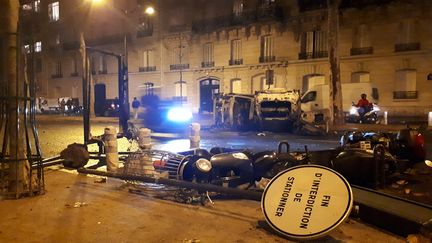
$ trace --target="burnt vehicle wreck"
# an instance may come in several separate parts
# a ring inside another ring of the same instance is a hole
[[[218,127],[223,127],[241,130],[259,129],[261,130],[271,128],[277,130],[292,130],[294,124],[297,120],[299,116],[300,108],[299,102],[301,93],[297,90],[288,90],[288,91],[276,89],[271,90],[257,91],[254,95],[232,94],[220,94],[215,97],[214,106],[214,125]]]

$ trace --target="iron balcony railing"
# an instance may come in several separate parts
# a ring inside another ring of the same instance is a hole
[[[203,62],[201,63],[201,67],[206,68],[210,67],[214,67],[214,61],[210,61],[212,62]]]
[[[393,94],[393,98],[396,99],[417,99],[418,97],[418,91],[394,91]]]
[[[320,58],[324,58],[328,57],[328,52],[326,51],[319,51],[315,52],[311,52],[299,53],[299,59],[309,59]]]
[[[373,54],[373,47],[362,47],[360,48],[351,48],[350,53],[352,55],[362,55]]]
[[[395,52],[400,52],[411,51],[420,50],[420,43],[416,42],[417,43],[409,43],[395,44]]]
[[[260,56],[259,58],[259,62],[262,63],[275,62],[276,58],[275,56]]]
[[[276,5],[272,4],[270,5],[262,6],[257,9],[251,10],[245,10],[240,13],[227,15],[214,18],[210,19],[205,19],[196,21],[192,23],[192,30],[196,32],[202,32],[211,31],[216,29],[225,28],[231,26],[250,24],[251,23],[270,20],[281,21],[283,20],[283,13],[282,8]]]
[[[100,70],[99,69],[98,74],[107,74],[107,70]]]
[[[243,59],[233,59],[229,60],[229,65],[242,65],[243,63]]]
[[[189,69],[189,64],[174,64],[170,65],[170,70],[180,70]]]
[[[149,66],[145,67],[139,67],[139,72],[149,72],[156,71],[156,66]]]

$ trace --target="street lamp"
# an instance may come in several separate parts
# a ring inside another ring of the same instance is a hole
[[[126,133],[127,131],[127,121],[130,115],[129,98],[129,91],[128,84],[129,80],[128,73],[128,50],[127,27],[124,32],[124,36],[123,40],[124,50],[123,58],[121,68],[119,68],[119,82],[118,86],[119,92],[119,100],[120,104],[119,119],[120,127],[124,130],[121,132]],[[136,11],[142,7],[139,4],[138,7],[134,9],[130,10],[125,9],[115,8],[123,13],[123,14],[126,19],[128,14]],[[155,9],[151,6],[147,6],[143,12],[149,16],[155,14]],[[88,0],[94,5],[100,5],[104,3],[104,0]]]

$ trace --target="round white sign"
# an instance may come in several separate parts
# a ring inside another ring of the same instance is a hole
[[[353,203],[353,197],[351,188],[347,180],[341,175],[335,171],[326,167],[315,165],[305,165],[291,168],[280,173],[271,180],[264,191],[261,202],[261,206],[266,219],[270,226],[279,232],[291,238],[304,240],[321,237],[328,233],[339,225],[349,216]]]

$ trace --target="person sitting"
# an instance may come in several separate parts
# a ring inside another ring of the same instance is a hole
[[[367,95],[363,93],[362,95],[361,93],[361,98],[358,102],[356,106],[359,108],[358,111],[359,114],[362,119],[364,115],[364,114],[370,110],[370,104],[368,100],[367,99]]]

